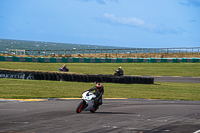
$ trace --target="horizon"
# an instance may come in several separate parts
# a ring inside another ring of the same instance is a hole
[[[194,46],[182,47],[125,47],[111,46],[94,45],[80,44],[65,43],[53,42],[36,41],[27,40],[23,40],[9,39],[4,39],[0,38],[0,40],[4,40],[17,41],[23,41],[27,42],[25,41],[30,42],[36,42],[36,44],[39,43],[49,43],[53,44],[55,43],[63,45],[80,45],[91,46],[95,47],[93,46],[104,47],[114,47],[120,49],[144,49],[142,48],[146,49],[150,48],[148,49],[155,49],[153,48],[157,49],[161,49],[159,48],[164,49],[168,49],[166,48],[170,49],[174,49],[172,48],[176,49],[185,48],[185,49],[187,48],[188,50],[192,48],[200,48],[200,46],[192,47]],[[94,47],[93,49],[95,49]],[[99,47],[98,49],[100,49]],[[44,48],[43,50],[45,50]]]

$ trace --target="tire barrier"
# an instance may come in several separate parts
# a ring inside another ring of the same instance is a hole
[[[92,75],[86,74],[88,75],[82,75],[65,73],[47,72],[43,72],[27,71],[23,71],[5,70],[0,70],[0,78],[9,78],[26,79],[43,80],[62,81],[66,81],[85,82],[99,82],[112,83],[131,84],[154,84],[154,78],[150,77],[128,76],[122,76],[106,75],[102,74],[96,75]]]

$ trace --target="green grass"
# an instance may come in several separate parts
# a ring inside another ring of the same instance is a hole
[[[120,66],[121,66],[124,71],[125,76],[126,75],[141,75],[162,76],[185,76],[200,77],[200,63],[66,63],[67,67],[69,68],[70,72],[80,73],[87,74],[113,74],[116,69]],[[25,62],[0,62],[0,68],[9,69],[21,69],[30,70],[51,71],[57,71],[58,73],[58,68],[63,67],[61,66],[65,63],[45,63]]]
[[[95,86],[96,85],[91,83],[75,82],[64,82],[54,81],[36,80],[32,80],[10,79],[6,79],[0,78],[0,98],[76,98],[81,97],[81,92],[85,91]],[[180,100],[200,100],[200,94],[199,83],[177,83],[169,82],[171,83],[165,82],[155,82],[155,85],[139,84],[125,84],[107,83],[103,83],[105,91],[103,98],[132,98],[153,99],[157,99]]]
[[[113,74],[116,69],[120,66],[122,67],[126,75],[140,75],[163,76],[187,76],[200,77],[200,63],[65,63],[71,72],[87,74]],[[93,87],[95,85],[90,83],[76,82],[69,82],[47,81],[31,80],[9,79],[4,79],[0,78],[0,98],[74,98],[81,97],[81,92]],[[103,83],[105,90],[104,98],[133,98],[156,99],[160,99],[183,100],[200,100],[200,94],[199,83],[183,83],[161,82],[155,82],[155,85],[139,84],[125,84],[107,83]],[[63,63],[45,63],[23,62],[0,62],[0,68],[5,69],[21,69],[28,70],[51,71],[55,71],[59,72],[57,68],[62,67]]]

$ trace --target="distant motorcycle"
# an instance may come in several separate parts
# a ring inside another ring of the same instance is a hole
[[[91,111],[89,112],[93,113],[98,109],[98,105],[96,106],[94,106],[95,102],[96,95],[92,93],[89,92],[91,91],[86,91],[84,92],[83,92],[82,96],[82,100],[77,107],[76,110],[77,113],[81,113],[83,111]]]

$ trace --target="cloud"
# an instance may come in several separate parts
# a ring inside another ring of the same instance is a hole
[[[102,0],[96,0],[97,3],[101,4],[105,4],[106,3]]]
[[[186,6],[190,6],[190,4],[189,3],[179,2],[179,4]]]
[[[135,27],[145,31],[159,34],[167,34],[165,33],[179,34],[184,32],[188,32],[185,30],[180,28],[176,29],[163,25],[164,26],[158,26],[153,24],[147,23],[145,21],[135,17],[116,17],[115,15],[106,13],[104,14],[103,15],[103,21],[111,24],[115,24],[119,25]]]
[[[101,4],[105,5],[106,3],[106,1],[114,2],[118,2],[118,0],[80,0],[83,1],[87,2],[90,1],[95,1],[99,4]]]
[[[197,20],[191,20],[188,22],[197,22]]]
[[[106,13],[102,15],[104,16],[103,17],[113,23],[116,23],[126,25],[138,26],[138,27],[146,24],[145,23],[144,21],[134,17],[125,18],[125,17],[122,18],[118,17],[114,16],[116,15]]]
[[[200,7],[200,0],[187,0],[187,2],[186,3],[182,2],[179,2],[179,4],[187,6],[191,6]]]

